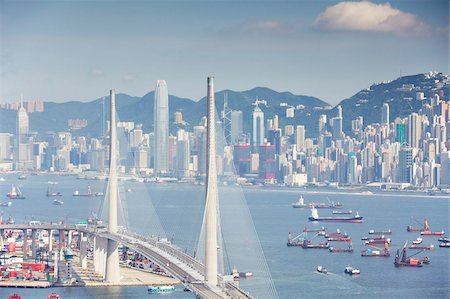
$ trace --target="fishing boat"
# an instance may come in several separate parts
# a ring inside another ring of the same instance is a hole
[[[427,219],[424,219],[424,230],[419,233],[423,236],[441,236],[445,234],[445,232],[443,230],[438,232],[435,232],[431,231],[428,223]]]
[[[346,273],[352,275],[356,275],[360,274],[360,270],[356,268],[352,267],[350,265],[346,267],[344,271]]]
[[[329,250],[331,252],[353,252],[354,250],[352,244],[348,244],[350,245],[346,248],[334,247],[330,247]]]
[[[161,285],[157,286],[148,286],[148,293],[167,293],[171,292],[175,290],[175,287],[172,285]]]
[[[18,187],[13,184],[11,188],[11,190],[6,196],[11,199],[25,199],[21,191]]]
[[[413,256],[407,257],[406,253],[406,249],[408,241],[406,241],[402,249],[401,254],[399,249],[398,249],[395,257],[394,264],[396,267],[403,266],[417,267],[421,267],[423,266],[423,262],[420,258],[415,258],[411,257]]]
[[[22,296],[18,294],[14,293],[16,294],[13,294],[9,296],[8,295],[8,299],[22,299]]]
[[[316,208],[312,208],[311,211],[311,215],[308,219],[310,220],[308,221],[313,221],[332,222],[343,222],[358,223],[362,223],[363,221],[363,217],[358,214],[358,211],[355,216],[351,217],[320,217]]]
[[[376,231],[372,229],[367,233],[371,234],[384,235],[391,235],[392,233],[391,229],[389,229],[386,231]]]
[[[418,245],[414,244],[411,244],[413,245],[409,246],[409,249],[426,250],[433,250],[435,245],[431,244],[428,246],[417,244]]]
[[[352,214],[352,210],[348,210],[350,211],[332,211],[332,214]]]
[[[316,271],[323,274],[327,274],[328,272],[326,268],[322,266],[318,266],[316,270],[318,270]]]
[[[295,208],[302,208],[310,206],[304,203],[304,199],[301,195],[296,203],[292,203],[292,207]]]
[[[92,192],[91,186],[89,185],[88,185],[86,193],[80,193],[77,189],[73,194],[73,196],[84,197],[95,197],[101,196],[105,195],[101,192]]]
[[[0,202],[0,207],[11,207],[12,206],[12,202],[10,201],[8,202]]]
[[[64,203],[64,201],[56,199],[53,200],[53,205],[63,205]]]

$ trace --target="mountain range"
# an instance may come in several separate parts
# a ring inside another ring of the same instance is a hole
[[[404,76],[389,82],[377,83],[340,102],[343,112],[343,128],[348,134],[351,129],[351,121],[358,116],[363,116],[365,124],[379,122],[381,107],[386,102],[390,104],[391,121],[396,117],[404,117],[411,113],[420,109],[423,103],[416,98],[416,93],[421,90],[426,95],[443,90],[448,101],[449,76],[441,73],[426,73],[409,76]],[[257,87],[250,90],[242,91],[223,90],[215,93],[217,112],[223,109],[224,98],[227,97],[229,109],[243,111],[244,127],[245,132],[251,132],[252,113],[256,99],[266,100],[267,105],[259,105],[265,114],[265,119],[272,118],[277,114],[279,118],[279,126],[304,124],[306,128],[307,136],[314,136],[317,132],[319,114],[325,114],[329,117],[337,116],[336,108],[322,100],[312,96],[296,95],[289,92],[278,92],[265,87]],[[52,102],[44,102],[44,112],[29,113],[30,123],[30,131],[34,131],[40,134],[50,131],[56,132],[69,130],[67,119],[86,119],[88,124],[85,128],[73,131],[73,135],[84,135],[88,137],[97,137],[100,132],[100,119],[102,98],[87,102],[73,101],[60,103]],[[153,131],[154,92],[152,91],[141,97],[132,96],[122,93],[116,95],[117,108],[119,121],[132,121],[143,126],[145,132]],[[169,95],[169,105],[171,128],[172,134],[180,125],[174,126],[174,112],[181,111],[187,128],[197,125],[206,113],[206,97],[196,101],[186,98]],[[15,133],[16,111],[4,109],[0,109],[0,132]],[[290,118],[286,117],[286,107],[295,107],[294,117]],[[106,109],[110,109],[107,100],[106,105]]]

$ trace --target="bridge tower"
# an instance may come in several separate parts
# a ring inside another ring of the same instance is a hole
[[[217,201],[218,197],[217,182],[216,159],[216,143],[215,120],[214,80],[214,77],[208,77],[207,80],[207,163],[205,216],[205,271],[207,284],[214,289],[218,283],[217,277],[218,273],[218,214],[218,205]]]
[[[109,224],[108,228],[110,233],[116,233],[117,231],[118,188],[117,179],[117,144],[116,121],[115,89],[111,89],[110,92],[110,154],[109,177],[108,210],[108,220]],[[115,240],[108,239],[107,244],[106,269],[105,277],[107,282],[112,283],[116,283],[120,281],[119,263],[118,244]]]

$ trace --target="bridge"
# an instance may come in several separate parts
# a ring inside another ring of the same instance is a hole
[[[207,165],[205,209],[203,222],[204,226],[204,256],[205,264],[188,255],[169,242],[141,236],[118,230],[117,218],[118,202],[117,153],[116,115],[115,104],[115,90],[110,90],[110,141],[108,192],[106,198],[108,205],[108,227],[99,228],[95,225],[72,225],[32,223],[28,224],[0,224],[0,234],[7,230],[24,230],[24,258],[27,258],[27,231],[31,229],[32,247],[32,257],[36,258],[36,234],[38,230],[47,230],[49,234],[49,252],[52,252],[52,231],[59,231],[59,257],[63,258],[63,245],[66,232],[79,231],[80,260],[82,268],[87,268],[87,243],[89,238],[94,239],[94,250],[93,259],[95,272],[104,277],[106,283],[116,285],[120,282],[119,259],[118,248],[120,244],[137,252],[154,262],[168,273],[179,280],[189,289],[199,297],[208,299],[215,298],[253,298],[226,277],[218,273],[218,254],[219,218],[216,161],[215,109],[213,76],[207,79]],[[68,239],[72,238],[69,232]]]

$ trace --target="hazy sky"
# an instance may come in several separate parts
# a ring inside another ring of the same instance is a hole
[[[156,79],[166,79],[171,94],[196,100],[206,95],[206,75],[215,75],[216,90],[228,89],[244,90],[263,85],[276,90],[315,96],[334,104],[375,82],[394,79],[401,73],[412,74],[435,70],[448,73],[449,63],[449,5],[447,0],[347,2],[333,1],[91,1],[14,1],[0,0],[1,38],[0,42],[1,56],[0,102],[17,100],[22,92],[25,98],[60,101],[73,100],[91,100],[107,94],[110,88],[132,95],[141,96],[154,89]]]

